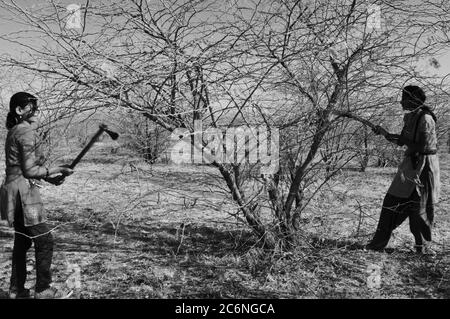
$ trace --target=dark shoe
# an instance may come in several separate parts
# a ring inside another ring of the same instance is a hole
[[[12,287],[9,291],[9,298],[12,299],[26,299],[31,297],[30,291],[29,289],[25,289],[18,291],[17,289],[13,288]]]
[[[70,297],[72,295],[73,291],[67,292],[68,291],[59,290],[53,287],[50,287],[41,292],[35,292],[35,299],[66,299]]]
[[[416,245],[414,246],[417,254],[419,255],[436,256],[436,252],[432,249],[431,248],[429,245],[425,244],[423,245]]]

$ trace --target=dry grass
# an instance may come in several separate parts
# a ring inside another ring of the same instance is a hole
[[[76,298],[375,298],[449,298],[450,294],[448,246],[450,218],[447,213],[450,207],[449,156],[441,156],[444,201],[439,205],[433,248],[438,253],[434,256],[417,256],[412,251],[412,237],[409,233],[407,222],[396,231],[389,245],[395,249],[392,254],[367,252],[359,249],[369,238],[375,227],[384,193],[389,184],[395,169],[370,169],[365,173],[347,170],[312,203],[308,211],[302,216],[301,243],[297,250],[289,253],[269,252],[259,249],[250,233],[229,215],[236,210],[215,182],[218,173],[208,167],[146,165],[123,154],[112,156],[99,149],[77,168],[77,172],[60,187],[45,186],[42,190],[51,225],[57,227],[54,231],[56,246],[53,266],[55,283],[63,284],[74,277],[69,265],[77,265],[81,270],[81,289],[76,290]],[[0,245],[2,252],[0,262],[0,294],[4,295],[8,287],[12,241],[12,232],[2,225],[0,229]],[[381,267],[381,288],[369,289],[367,285],[368,269],[372,264]],[[33,287],[34,277],[33,255],[29,252],[29,286]]]

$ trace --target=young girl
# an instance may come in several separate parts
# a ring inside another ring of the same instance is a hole
[[[67,176],[73,173],[72,169],[62,166],[44,167],[44,160],[36,140],[37,121],[36,114],[38,110],[36,97],[26,92],[20,92],[13,95],[10,100],[9,112],[7,116],[6,125],[8,132],[5,144],[6,176],[0,191],[1,218],[8,220],[10,226],[14,227],[15,233],[12,262],[12,271],[10,283],[10,298],[30,298],[30,291],[24,287],[27,273],[26,268],[26,253],[33,242],[35,247],[36,273],[35,298],[64,298],[64,293],[50,286],[51,280],[51,266],[53,251],[53,240],[52,235],[45,221],[44,211],[39,189],[34,180],[44,180],[55,185],[63,183],[53,175],[60,174]]]
[[[426,97],[421,87],[409,85],[403,89],[401,104],[403,109],[408,112],[404,117],[404,126],[400,135],[388,133],[385,129],[379,126],[375,129],[375,133],[382,135],[389,141],[401,146],[407,146],[404,157],[384,199],[379,221],[373,240],[365,247],[370,250],[383,251],[390,239],[393,230],[402,224],[405,219],[409,218],[410,229],[415,239],[415,248],[418,253],[426,253],[427,243],[432,241],[432,228],[434,217],[434,206],[438,201],[440,190],[440,173],[437,149],[436,124],[436,115],[424,104]]]

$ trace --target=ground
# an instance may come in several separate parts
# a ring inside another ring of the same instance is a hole
[[[217,178],[214,168],[200,166],[148,165],[138,160],[116,154],[113,160],[106,151],[82,161],[72,176],[60,187],[45,185],[41,190],[55,240],[53,271],[55,285],[74,289],[73,298],[418,298],[450,298],[448,245],[449,241],[450,210],[449,155],[441,154],[442,177],[442,201],[438,207],[432,247],[436,254],[423,256],[414,254],[412,247],[413,241],[406,222],[396,231],[389,245],[392,249],[391,253],[366,252],[360,248],[370,237],[375,228],[382,199],[396,169],[369,168],[364,174],[353,170],[343,170],[338,181],[322,191],[302,217],[302,228],[298,234],[302,239],[299,248],[287,253],[271,253],[258,247],[253,236],[231,215],[236,209],[225,197]],[[3,223],[0,227],[0,297],[6,297],[10,272],[10,260],[14,233]],[[32,249],[28,255],[29,278],[26,285],[33,289],[35,275]]]

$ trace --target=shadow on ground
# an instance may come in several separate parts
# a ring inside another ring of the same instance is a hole
[[[450,289],[447,273],[448,263],[444,255],[428,256],[419,256],[405,250],[397,250],[390,254],[364,251],[362,245],[356,241],[309,237],[305,238],[305,246],[292,254],[276,255],[258,248],[252,234],[245,230],[215,228],[200,224],[152,223],[139,222],[121,225],[116,230],[111,223],[86,224],[79,221],[62,226],[55,232],[55,257],[54,265],[56,281],[64,282],[70,274],[66,270],[68,264],[80,265],[82,286],[79,298],[301,298],[306,297],[335,298],[357,298],[374,294],[365,286],[367,266],[371,264],[381,265],[383,274],[383,289],[374,297],[388,296],[394,292],[400,296],[424,298],[448,298]],[[4,283],[0,289],[0,298],[8,297]],[[4,233],[0,241],[11,241],[11,233]]]
[[[80,254],[84,256],[92,256],[92,262],[86,262],[90,257],[81,258],[83,281],[91,283],[90,288],[92,294],[81,295],[87,298],[212,298],[275,298],[281,296],[276,292],[268,291],[257,286],[257,281],[249,274],[244,255],[255,246],[255,238],[248,231],[220,229],[194,224],[121,225],[117,230],[110,224],[104,224],[97,227],[78,224],[72,224],[59,230],[55,237],[57,251],[67,254]]]

